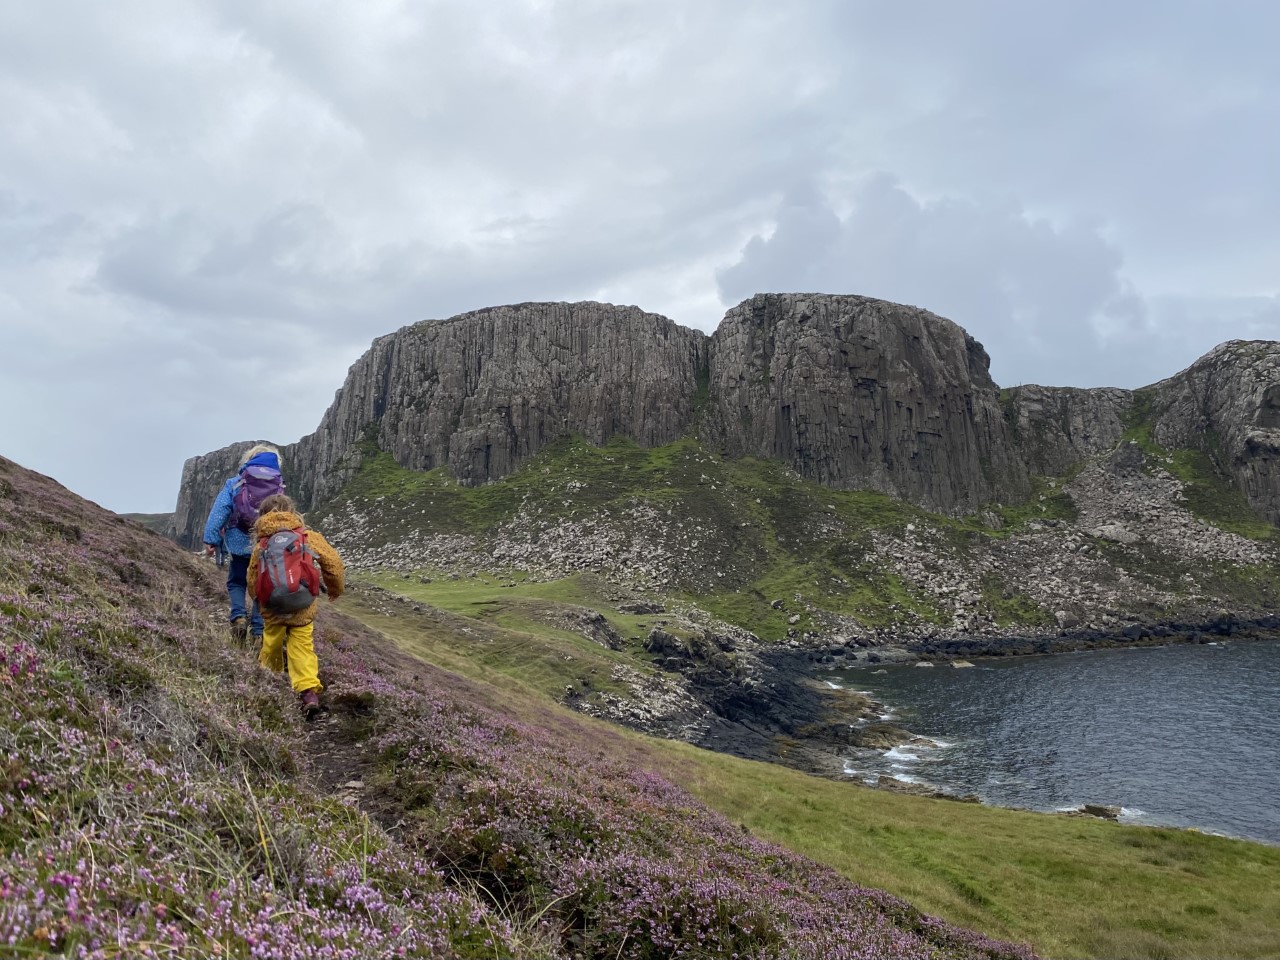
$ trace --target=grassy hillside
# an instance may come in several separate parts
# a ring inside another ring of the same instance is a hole
[[[1277,530],[1258,516],[1225,468],[1221,464],[1220,439],[1210,431],[1202,435],[1203,449],[1167,450],[1155,441],[1154,430],[1157,415],[1154,390],[1137,391],[1126,425],[1125,439],[1135,442],[1155,461],[1184,482],[1186,503],[1192,512],[1219,527],[1249,538],[1261,540],[1277,539]]]
[[[654,572],[639,579],[658,591],[695,600],[703,609],[771,640],[818,627],[844,615],[871,626],[942,621],[938,605],[886,568],[871,552],[876,533],[902,533],[915,524],[942,530],[957,551],[977,539],[1002,540],[1034,518],[1070,513],[1070,502],[1058,491],[1049,499],[1050,513],[1040,504],[1006,509],[998,527],[931,514],[875,491],[835,491],[805,480],[777,461],[721,458],[691,439],[649,450],[619,436],[601,448],[571,437],[551,446],[514,475],[480,487],[461,487],[442,469],[422,473],[401,468],[384,452],[370,458],[337,500],[314,511],[319,523],[341,526],[354,509],[361,514],[361,543],[375,551],[408,535],[460,534],[534,540],[546,527],[582,525],[581,536],[624,544],[642,538],[646,548],[635,555],[617,551],[595,566]],[[779,599],[789,601],[789,611],[773,605]],[[1043,611],[1031,610],[1033,620],[1043,619]]]
[[[591,733],[602,743],[632,742],[633,761],[658,769],[744,828],[835,868],[845,876],[908,899],[928,912],[1000,937],[1031,942],[1043,955],[1059,957],[1274,957],[1280,931],[1280,849],[1183,830],[1141,827],[907,796],[811,777],[794,771],[619,732]],[[591,641],[523,621],[506,631],[494,624],[512,589],[497,581],[433,579],[431,583],[383,575],[377,582],[410,598],[410,603],[384,604],[359,594],[347,609],[416,655],[495,686],[494,696],[532,723],[549,723],[565,709],[549,701],[587,670],[603,671],[612,656]],[[586,602],[610,610],[591,580],[523,587],[575,608]],[[450,611],[446,620],[426,600]]]
[[[313,726],[302,724],[287,686],[226,640],[219,573],[211,565],[0,458],[0,882],[0,937],[10,955],[341,958],[350,957],[693,958],[1016,957],[1030,954],[920,913],[910,904],[764,840],[706,806],[661,773],[693,761],[658,762],[655,745],[502,685],[480,682],[408,657],[351,619],[326,610],[317,644],[332,714]]]
[[[600,573],[665,599],[688,603],[771,642],[791,638],[957,631],[962,637],[1022,630],[1053,630],[1060,624],[1190,619],[1223,606],[1249,618],[1270,609],[1280,583],[1273,557],[1280,533],[1251,513],[1242,496],[1203,453],[1156,448],[1139,413],[1130,432],[1147,453],[1147,469],[1182,487],[1175,498],[1153,478],[1153,501],[1116,505],[1114,517],[1099,516],[1116,499],[1105,492],[1106,473],[1035,479],[1030,500],[959,518],[935,515],[875,491],[838,491],[808,481],[777,461],[721,458],[690,438],[648,450],[620,437],[599,448],[572,437],[557,442],[512,475],[481,487],[461,487],[443,469],[424,473],[402,469],[386,453],[373,453],[338,499],[313,511],[318,523],[357,550],[360,564],[404,571],[439,565],[498,573],[523,570],[559,578],[578,571]],[[1083,522],[1072,491],[1092,497],[1090,518]],[[1137,532],[1118,542],[1098,528],[1119,529],[1137,523]],[[1209,539],[1217,552],[1196,553]]]
[[[173,513],[127,513],[121,515],[129,519],[134,520],[153,532],[164,534],[173,518]]]

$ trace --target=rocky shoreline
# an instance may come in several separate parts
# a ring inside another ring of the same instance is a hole
[[[644,645],[654,670],[619,665],[613,676],[630,691],[627,696],[566,690],[564,705],[638,731],[749,759],[783,764],[803,772],[832,779],[851,779],[845,765],[852,749],[890,749],[913,742],[916,733],[883,720],[888,707],[864,694],[832,686],[822,675],[841,668],[905,665],[966,667],[982,660],[1108,649],[1254,639],[1280,639],[1280,613],[1248,618],[1223,613],[1203,620],[1161,620],[1109,630],[1079,629],[1042,633],[890,640],[861,637],[827,640],[812,638],[767,644],[749,631],[710,618],[698,609],[627,601],[621,606],[659,616]],[[385,610],[416,616],[440,616],[431,606],[365,583],[356,589]],[[597,636],[606,620],[600,613],[584,608],[561,624],[616,650],[619,638]],[[971,801],[937,789],[882,777],[875,787]]]
[[[775,648],[758,653],[770,674],[768,699],[735,698],[733,713],[718,711],[721,722],[713,724],[697,745],[742,757],[780,763],[816,776],[858,782],[877,789],[965,802],[982,803],[977,795],[956,793],[931,784],[903,780],[881,774],[874,781],[849,774],[846,763],[851,750],[887,750],[928,740],[906,728],[883,721],[889,707],[865,694],[821,681],[821,674],[842,667],[914,664],[921,667],[971,668],[982,661],[1017,656],[1043,656],[1080,651],[1235,641],[1280,639],[1280,614],[1248,619],[1225,615],[1200,622],[1163,621],[1131,626],[1115,631],[1076,630],[1049,637],[1008,636],[931,641],[848,650]],[[1065,814],[1116,820],[1119,807],[1093,805],[1092,809],[1061,811]]]
[[[1081,629],[1060,631],[1056,633],[1022,633],[1003,636],[980,636],[917,640],[879,646],[833,645],[810,650],[810,660],[832,668],[842,663],[935,662],[1049,654],[1181,643],[1207,643],[1225,639],[1280,639],[1280,613],[1246,618],[1226,613],[1203,620],[1157,620],[1145,623],[1135,623],[1113,630]]]
[[[1226,615],[1199,623],[1162,622],[1140,625],[1114,632],[1074,631],[1052,638],[1006,637],[992,643],[992,638],[937,644],[929,643],[886,647],[876,651],[861,651],[841,664],[825,656],[809,661],[815,672],[859,665],[864,671],[881,664],[933,668],[971,668],[983,662],[1014,656],[1050,656],[1061,653],[1122,648],[1280,640],[1280,615],[1243,619]],[[961,794],[935,784],[881,774],[874,779],[845,775],[836,779],[855,779],[870,787],[921,796],[984,804],[977,794]],[[1124,810],[1119,805],[1087,803],[1076,808],[1055,810],[1056,815],[1120,821]],[[899,726],[884,725],[896,735],[885,739],[884,748],[918,745],[935,746],[935,742]]]

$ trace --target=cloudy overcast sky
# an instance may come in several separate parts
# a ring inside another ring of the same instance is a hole
[[[920,305],[958,321],[987,346],[997,382],[1137,386],[1168,376],[1227,338],[1280,338],[1280,3],[1252,2],[965,0],[641,0],[269,0],[0,0],[0,452],[119,512],[172,510],[183,459],[245,438],[293,441],[314,429],[349,367],[374,338],[410,323],[510,301],[591,299],[634,304],[710,332],[728,307],[758,291],[855,292]]]

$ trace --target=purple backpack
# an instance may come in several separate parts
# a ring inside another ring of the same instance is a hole
[[[233,496],[231,515],[227,525],[237,528],[246,533],[251,533],[258,517],[260,505],[265,498],[273,494],[282,493],[284,488],[280,471],[271,467],[260,465],[250,465],[243,469]]]

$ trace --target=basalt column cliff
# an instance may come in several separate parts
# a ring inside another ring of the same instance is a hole
[[[920,309],[857,296],[807,295],[759,295],[729,311],[713,338],[711,394],[713,403],[704,433],[729,454],[773,457],[789,462],[802,475],[835,488],[872,488],[944,513],[971,512],[987,501],[1021,499],[1028,491],[1026,468],[1014,454],[985,349],[956,324]]]
[[[677,439],[691,427],[699,377],[706,377],[708,337],[641,309],[587,302],[527,304],[490,308],[443,321],[421,322],[376,340],[369,351],[353,365],[316,431],[283,451],[289,492],[308,508],[336,494],[371,451],[388,451],[402,466],[424,470],[446,465],[461,481],[474,484],[504,476],[560,436],[574,432],[599,445],[618,433],[645,445],[661,445]],[[206,477],[209,463],[232,464],[235,459],[220,452],[187,462],[175,520],[175,537],[190,546],[198,542],[204,514],[221,481]]]
[[[821,295],[759,295],[730,312],[714,339],[637,308],[593,303],[536,303],[486,309],[447,320],[422,322],[380,338],[352,368],[317,430],[284,450],[290,492],[309,507],[335,495],[371,450],[387,451],[404,467],[425,470],[444,465],[466,484],[503,477],[559,436],[577,433],[598,444],[619,433],[647,446],[665,444],[696,428],[702,439],[730,454],[781,457],[806,476],[840,487],[870,486],[948,512],[966,511],[993,497],[1016,498],[1026,491],[1025,470],[1012,454],[985,352],[956,325],[925,311],[861,297]],[[187,462],[173,532],[183,543],[196,544],[206,505],[234,464],[234,455],[222,450]]]
[[[989,355],[962,327],[924,310],[858,296],[760,294],[732,309],[711,338],[640,309],[596,303],[533,303],[487,309],[442,321],[425,321],[380,338],[353,366],[315,432],[284,450],[289,491],[309,508],[334,497],[367,456],[383,450],[408,469],[446,468],[463,483],[478,484],[507,475],[558,437],[577,433],[598,445],[619,434],[648,447],[692,433],[725,455],[780,458],[805,477],[836,488],[872,488],[942,513],[961,514],[993,502],[1017,502],[1028,496],[1030,475],[1057,476],[1112,447],[1136,424],[1164,448],[1199,448],[1235,481],[1262,518],[1280,519],[1280,344],[1236,341],[1223,345],[1182,373],[1142,390],[1021,387],[1001,393],[989,374]],[[172,531],[183,543],[196,544],[205,512],[221,481],[234,468],[237,445],[187,462]]]

